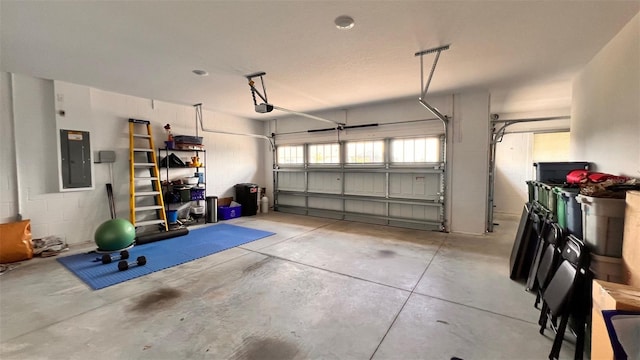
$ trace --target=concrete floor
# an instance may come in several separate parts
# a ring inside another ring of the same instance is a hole
[[[278,213],[271,213],[227,221],[233,224],[275,232],[275,235],[172,268],[94,292],[52,258],[31,260],[0,276],[0,359],[316,359],[502,359],[546,359],[552,343],[549,329],[544,337],[538,333],[538,311],[533,308],[534,296],[524,291],[523,284],[508,279],[508,261],[517,225],[517,218],[499,218],[495,233],[485,236],[471,236],[412,230]],[[573,358],[574,344],[564,341],[561,358]],[[77,252],[91,250],[88,245],[71,250]]]

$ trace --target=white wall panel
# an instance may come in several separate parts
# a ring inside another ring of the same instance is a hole
[[[640,14],[637,14],[586,66],[574,80],[572,106],[570,152],[571,161],[589,161],[594,163],[596,171],[625,175],[636,178],[640,177],[640,84]]]
[[[0,132],[2,140],[0,142],[0,183],[0,223],[15,221],[18,213],[16,174],[14,143],[12,117],[11,74],[4,72],[0,72]]]
[[[379,139],[387,137],[411,136],[443,134],[443,126],[440,120],[427,121],[407,124],[397,124],[397,122],[433,119],[433,115],[420,105],[415,97],[411,97],[390,102],[365,105],[343,110],[329,110],[312,114],[328,119],[343,122],[349,125],[359,125],[377,123],[381,126],[356,129],[350,129],[340,132],[339,140],[350,140]],[[334,131],[307,133],[307,130],[330,128],[331,124],[298,116],[287,116],[274,121],[269,131],[278,134],[277,144],[298,144],[308,142],[314,142],[318,143],[338,140],[338,133]],[[436,107],[444,114],[452,114],[453,104],[452,95],[434,97],[429,99],[430,104]],[[286,133],[297,132],[293,134]]]
[[[385,185],[386,177],[384,173],[345,173],[345,194],[353,195],[376,196],[385,196]]]
[[[525,181],[534,179],[535,175],[532,164],[533,162],[533,150],[532,146],[533,138],[533,133],[520,133],[516,134],[506,134],[501,142],[497,144],[496,153],[495,190],[494,196],[495,212],[521,215],[523,204],[528,201],[528,189]]]
[[[478,92],[455,95],[455,115],[451,132],[450,147],[451,151],[449,176],[451,183],[450,207],[451,215],[451,231],[464,233],[483,234],[486,230],[487,216],[489,127],[489,92]]]
[[[340,194],[342,190],[342,176],[340,173],[332,172],[310,172],[308,175],[308,191],[311,192],[327,193],[336,194]]]

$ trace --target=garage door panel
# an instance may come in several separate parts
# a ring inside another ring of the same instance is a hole
[[[308,197],[308,204],[309,208],[312,208],[326,210],[342,211],[343,201],[339,199],[320,198],[314,197]]]
[[[436,221],[439,219],[440,211],[440,207],[436,206],[420,205],[396,204],[389,204],[389,213],[390,217],[432,221]]]
[[[308,174],[308,190],[311,192],[327,193],[340,194],[342,190],[342,181],[340,173],[330,172],[312,172]]]
[[[344,218],[344,220],[360,222],[373,224],[386,225],[387,221],[384,219],[376,218],[372,218],[364,216],[360,216],[352,214],[346,214]]]
[[[410,174],[397,174],[391,173],[389,181],[389,192],[391,197],[408,198],[413,198],[429,200],[435,200],[439,197],[438,194],[440,186],[440,176],[432,174],[408,173]]]
[[[376,196],[385,196],[385,185],[386,177],[384,173],[345,173],[345,194],[355,195]]]
[[[296,196],[284,194],[279,194],[278,197],[278,205],[296,206],[305,207],[305,198],[302,196]]]
[[[278,186],[279,190],[296,191],[304,191],[304,172],[277,172],[278,180]]]
[[[275,183],[275,202],[288,212],[297,211],[308,215],[417,228],[441,229],[443,222],[443,209],[441,193],[444,179],[442,168],[431,163],[422,163],[413,161],[422,161],[422,148],[414,151],[416,156],[397,157],[391,150],[397,139],[371,140],[367,139],[360,140],[355,139],[339,142],[340,154],[335,159],[340,163],[330,163],[316,162],[316,157],[307,156],[317,150],[316,143],[304,143],[303,163],[274,169]],[[373,154],[366,153],[358,154],[358,146],[375,150]],[[379,151],[384,151],[381,157]],[[408,143],[412,142],[399,139]]]
[[[345,200],[345,211],[355,213],[370,214],[375,215],[384,216],[386,211],[386,207],[384,203],[378,202],[369,201],[353,200]]]

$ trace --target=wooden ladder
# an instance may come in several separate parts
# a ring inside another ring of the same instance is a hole
[[[159,225],[168,231],[168,224],[166,216],[160,178],[150,122],[146,120],[129,119],[129,144],[130,188],[130,221],[135,227],[153,225]],[[149,212],[154,210],[156,214],[156,219],[149,219],[147,217],[142,221],[137,221],[136,214],[142,212]],[[146,206],[136,206],[137,198],[153,197],[155,204]],[[151,181],[151,191],[136,191],[136,184],[145,181],[143,182]],[[146,128],[146,134],[141,132],[136,132],[136,125],[144,125]],[[140,170],[148,169],[148,176],[141,176],[136,173]],[[144,143],[143,147],[136,147],[138,143]]]

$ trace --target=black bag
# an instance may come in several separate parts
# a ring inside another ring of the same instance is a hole
[[[168,167],[173,168],[186,167],[186,164],[176,155],[172,153],[166,157],[163,158],[160,162],[160,167]]]

